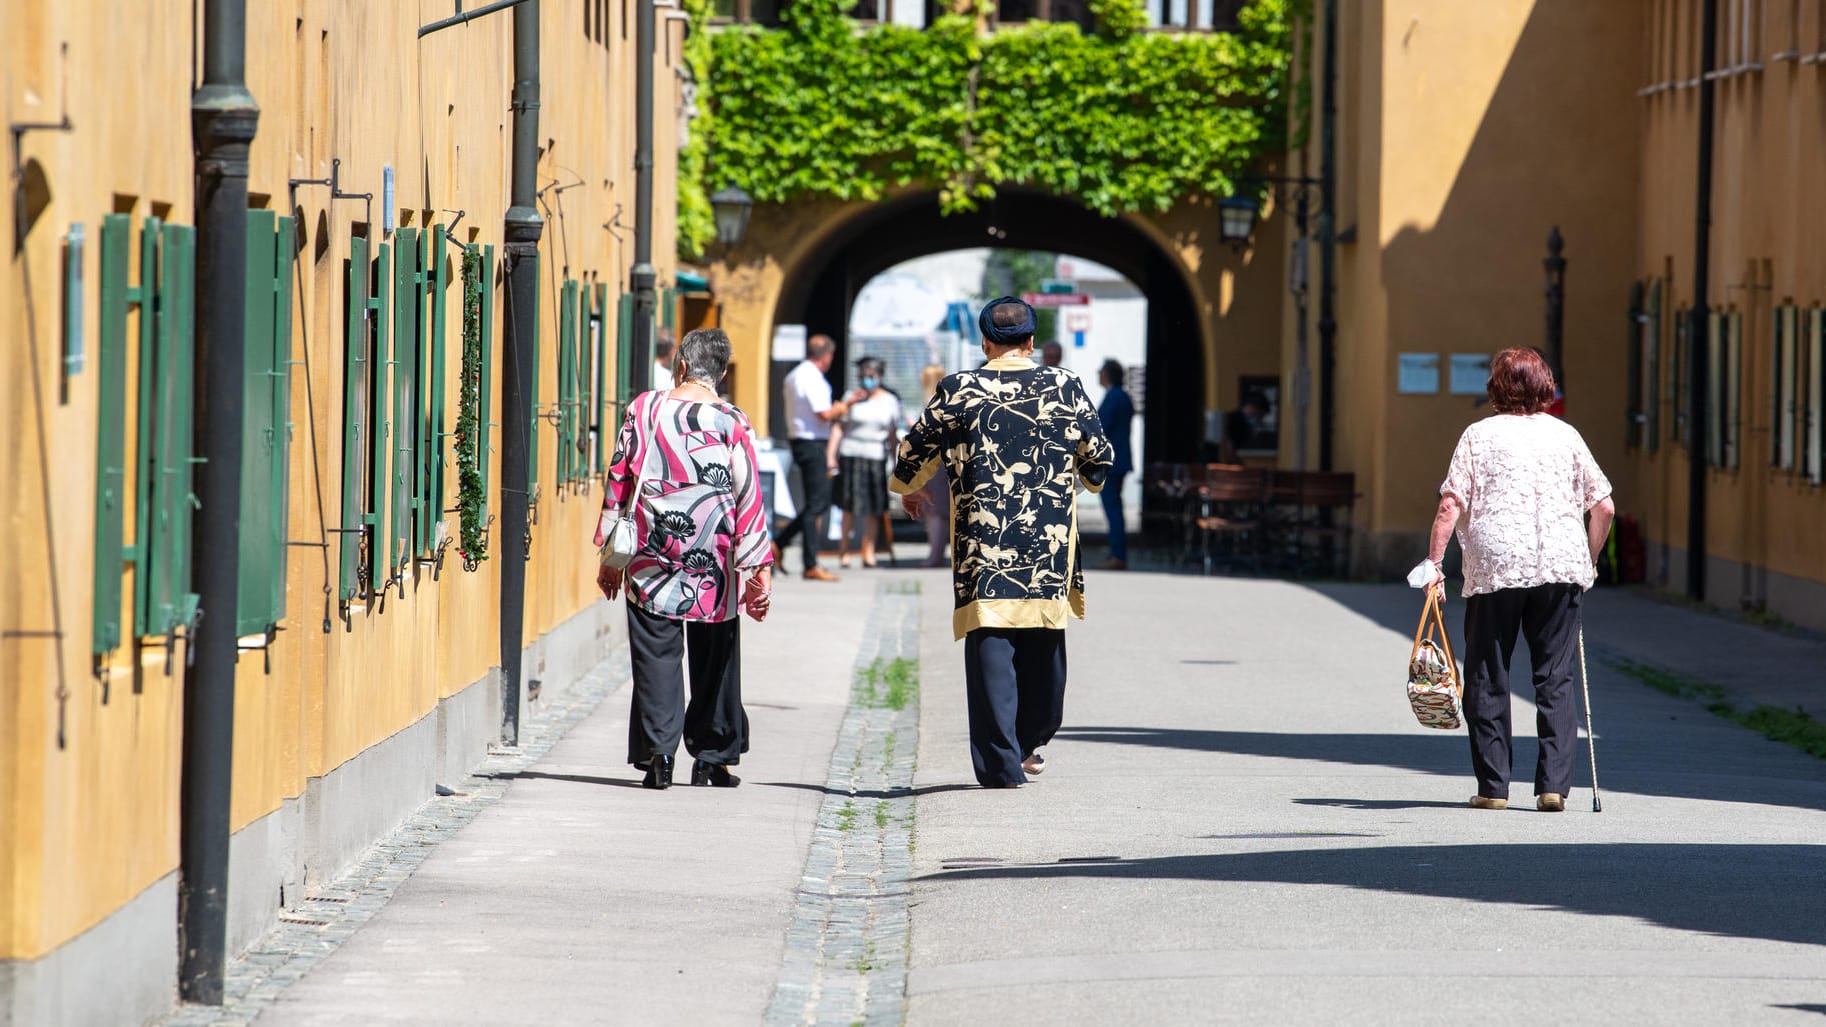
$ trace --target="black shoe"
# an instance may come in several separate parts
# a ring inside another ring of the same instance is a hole
[[[673,758],[668,755],[655,755],[648,764],[648,768],[641,785],[646,788],[662,790],[671,787],[673,774]]]
[[[691,782],[692,786],[708,786],[728,788],[737,787],[742,779],[730,772],[725,765],[710,763],[698,758],[693,764]]]

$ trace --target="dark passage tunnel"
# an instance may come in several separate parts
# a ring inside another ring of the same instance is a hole
[[[833,375],[840,375],[849,358],[846,335],[851,307],[862,288],[879,273],[916,257],[975,247],[1049,251],[1085,258],[1111,267],[1132,281],[1147,297],[1145,412],[1136,462],[1196,459],[1203,431],[1205,369],[1196,301],[1172,257],[1135,225],[1118,218],[1104,218],[1072,202],[1034,192],[1005,189],[973,213],[941,215],[936,194],[921,194],[884,203],[842,228],[786,282],[775,318],[776,324],[804,323],[811,334],[828,334],[839,344]],[[784,405],[773,403],[770,431],[776,438],[786,436]],[[775,362],[770,375],[771,395],[778,396],[790,363]]]

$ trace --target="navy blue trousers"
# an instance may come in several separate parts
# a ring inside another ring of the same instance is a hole
[[[1062,723],[1067,666],[1064,630],[1037,628],[979,628],[968,633],[965,640],[967,708],[972,760],[977,781],[985,786],[1025,783],[1021,760],[1050,741]]]
[[[1518,631],[1530,649],[1537,714],[1538,756],[1535,773],[1535,793],[1570,794],[1578,745],[1575,697],[1582,588],[1571,584],[1549,584],[1527,588],[1504,589],[1467,598],[1465,616],[1465,702],[1473,766],[1480,796],[1508,799],[1513,758],[1509,669]]]

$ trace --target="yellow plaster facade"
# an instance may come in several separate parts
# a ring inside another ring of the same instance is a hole
[[[35,960],[100,922],[178,866],[181,675],[166,676],[163,649],[117,649],[103,685],[89,655],[98,400],[95,366],[100,218],[114,212],[193,223],[189,96],[196,53],[191,3],[158,0],[130,5],[27,2],[0,12],[7,120],[70,123],[73,130],[27,132],[19,154],[24,203],[0,205],[0,231],[9,242],[0,294],[0,473],[5,553],[0,568],[0,959]],[[335,602],[342,461],[345,263],[369,210],[320,186],[288,187],[288,180],[326,178],[338,158],[343,190],[374,193],[373,221],[381,219],[382,167],[394,168],[400,226],[454,225],[455,241],[499,245],[509,190],[511,15],[504,12],[418,39],[417,26],[450,15],[446,0],[377,5],[294,0],[248,6],[248,85],[262,112],[251,155],[250,205],[296,215],[300,239],[293,275],[289,536],[287,613],[266,669],[260,652],[241,657],[237,685],[232,826],[238,831],[303,793],[307,784],[422,719],[498,664],[499,544],[473,574],[451,553],[438,576],[423,562],[386,602],[353,606],[346,630]],[[632,5],[594,0],[543,0],[539,183],[543,190],[541,407],[556,399],[560,286],[566,278],[607,284],[611,304],[626,287],[633,246],[635,72]],[[526,637],[528,644],[595,602],[590,537],[600,496],[591,485],[554,485],[555,430],[539,421],[540,491],[527,581]],[[662,286],[671,282],[683,17],[661,7],[656,65],[654,256]],[[87,369],[63,381],[62,246],[70,224],[83,223]],[[461,333],[460,270],[453,270],[446,332],[447,431],[456,417]],[[494,354],[501,359],[506,290],[497,274]],[[499,453],[491,457],[489,508],[499,509]],[[455,506],[454,467],[442,505]],[[614,360],[613,311],[607,353]]]

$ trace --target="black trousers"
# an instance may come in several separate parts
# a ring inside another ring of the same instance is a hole
[[[1551,792],[1564,796],[1570,792],[1578,738],[1574,691],[1582,589],[1572,584],[1548,584],[1529,588],[1507,589],[1468,598],[1465,615],[1465,702],[1473,766],[1480,796],[1507,799],[1513,763],[1509,669],[1518,629],[1528,645],[1533,669],[1539,751],[1535,775],[1535,794]]]
[[[649,613],[631,602],[627,604],[633,681],[630,712],[628,761],[635,766],[645,766],[654,755],[674,755],[682,736],[686,750],[694,757],[716,764],[735,765],[748,749],[748,722],[741,700],[739,618],[723,622],[680,621]],[[685,703],[681,656],[687,656],[691,686],[689,705]]]
[[[979,784],[990,785],[1026,782],[1021,760],[1051,740],[1062,723],[1067,664],[1063,629],[1024,628],[1016,629],[981,628],[968,633],[965,640],[967,706],[972,761]]]
[[[832,486],[828,471],[826,440],[795,439],[790,443],[793,462],[801,477],[804,502],[797,515],[778,535],[775,540],[782,550],[803,530],[803,568],[809,571],[817,566],[818,552],[828,533],[828,518],[832,503]]]

